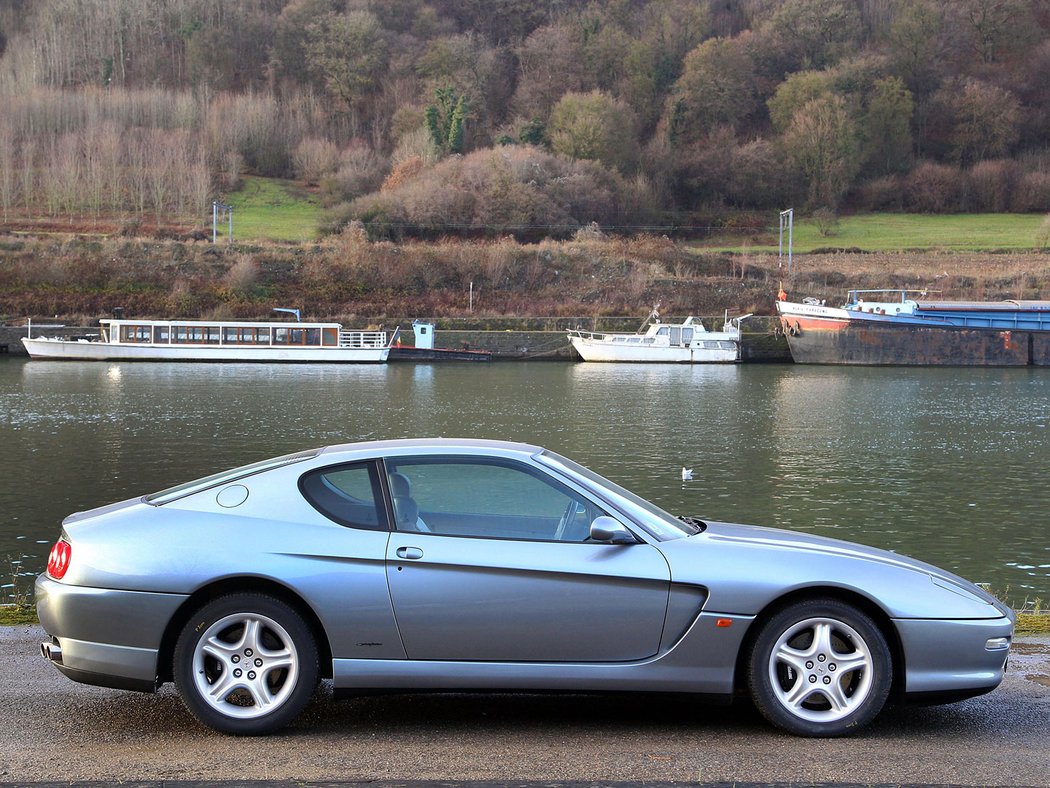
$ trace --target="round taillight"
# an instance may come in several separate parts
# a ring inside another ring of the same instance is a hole
[[[62,579],[68,569],[71,557],[71,547],[69,543],[64,540],[59,540],[52,548],[49,555],[47,568],[47,572],[50,577],[57,580]]]

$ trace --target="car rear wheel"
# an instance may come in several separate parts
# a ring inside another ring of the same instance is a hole
[[[174,656],[174,678],[181,698],[193,715],[204,724],[229,734],[254,735],[269,733],[290,723],[303,710],[319,682],[319,660],[317,647],[309,628],[301,616],[284,602],[266,595],[245,593],[223,596],[205,605],[190,618],[178,639]]]
[[[806,600],[789,606],[773,616],[760,630],[751,655],[749,673],[751,695],[759,711],[773,724],[796,735],[820,737],[834,737],[854,732],[869,723],[885,706],[892,680],[892,659],[884,636],[871,618],[859,610],[836,600]]]

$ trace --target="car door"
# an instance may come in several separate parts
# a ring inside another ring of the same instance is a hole
[[[396,524],[387,550],[387,577],[395,615],[408,658],[420,660],[603,662],[640,660],[657,653],[668,603],[669,569],[661,553],[649,544],[611,545],[587,541],[591,519],[605,512],[590,499],[555,480],[540,469],[517,462],[469,457],[436,457],[385,461]]]

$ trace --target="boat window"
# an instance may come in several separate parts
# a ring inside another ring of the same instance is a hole
[[[122,325],[120,328],[120,341],[130,343],[150,343],[152,334],[150,325]]]
[[[242,328],[237,329],[238,344],[270,345],[270,333],[269,328]]]
[[[387,521],[376,502],[383,501],[376,464],[371,462],[328,467],[304,474],[299,481],[299,488],[306,500],[324,516],[342,525],[371,530],[388,530]]]
[[[178,343],[191,344],[200,344],[205,342],[205,327],[197,326],[178,325],[173,327],[174,341]]]
[[[217,326],[210,326],[205,328],[205,342],[209,344],[220,344],[220,328]]]
[[[166,344],[169,342],[170,334],[169,326],[163,325],[163,326],[154,326],[154,344]]]
[[[631,344],[639,344],[641,341],[641,337],[630,337],[627,341]]]
[[[387,459],[386,464],[397,530],[418,531],[449,536],[531,541],[584,542],[589,538],[590,524],[594,518],[608,512],[544,473],[516,462],[483,458],[441,457],[420,459]]]
[[[688,344],[692,342],[694,332],[693,328],[689,327],[690,328],[682,328],[682,344]]]
[[[669,328],[665,326],[657,330],[656,336],[668,336],[669,332]]]
[[[721,349],[728,350],[736,350],[736,344],[731,341],[722,340],[718,343]]]
[[[705,340],[703,343],[703,347],[706,349],[719,349],[720,346],[718,341],[710,340]]]

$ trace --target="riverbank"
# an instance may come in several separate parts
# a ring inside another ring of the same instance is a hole
[[[811,296],[835,302],[850,288],[926,288],[946,299],[1040,298],[1050,294],[1050,253],[1030,251],[978,252],[890,252],[830,251],[794,256],[791,266],[771,253],[701,251],[663,237],[612,238],[600,237],[522,245],[511,239],[398,244],[368,241],[361,233],[348,232],[319,243],[215,245],[202,241],[0,235],[0,321],[20,322],[24,319],[87,325],[120,307],[127,316],[258,320],[270,317],[274,306],[298,306],[309,319],[331,320],[355,327],[387,325],[404,316],[467,321],[464,330],[561,330],[575,323],[628,315],[632,330],[656,302],[664,315],[774,314],[774,297],[782,285],[792,297]],[[501,320],[530,320],[530,314],[567,322],[556,326],[505,326]]]

